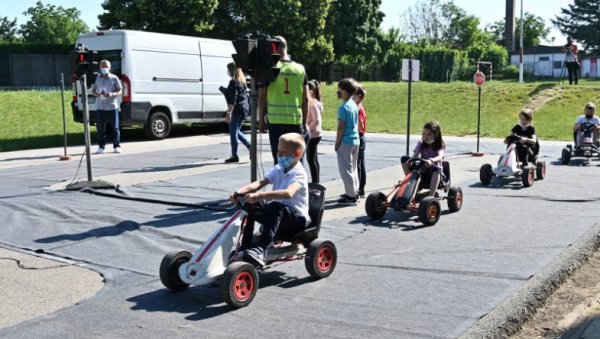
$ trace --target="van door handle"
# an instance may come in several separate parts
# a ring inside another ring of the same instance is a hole
[[[199,80],[199,82],[203,82],[203,78],[199,78],[198,82]]]

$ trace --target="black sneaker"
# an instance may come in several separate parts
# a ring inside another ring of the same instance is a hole
[[[347,197],[343,197],[337,200],[337,203],[343,205],[352,205],[354,206],[358,204],[358,200],[356,197],[352,197],[346,196]]]
[[[249,262],[261,266],[265,266],[265,261],[266,251],[264,248],[260,247],[256,247],[248,249],[244,253],[244,259]]]
[[[232,156],[224,161],[226,162],[224,163],[235,163],[239,162],[239,157],[237,156]]]
[[[340,197],[341,198],[349,198],[350,196],[344,193],[345,194],[341,194]]]
[[[360,190],[358,191],[358,195],[360,198],[364,198],[365,196],[365,192],[364,190]]]

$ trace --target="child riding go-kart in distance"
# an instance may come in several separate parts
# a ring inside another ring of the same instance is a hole
[[[600,146],[598,140],[598,135],[600,127],[600,119],[595,114],[596,106],[590,102],[585,105],[584,114],[578,117],[573,127],[574,135],[574,145],[568,144],[562,151],[562,160],[563,164],[569,164],[572,158],[581,157],[588,159],[593,157],[600,156]]]

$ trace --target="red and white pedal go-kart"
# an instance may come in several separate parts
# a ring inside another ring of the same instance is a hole
[[[532,186],[535,180],[541,180],[545,178],[546,172],[546,165],[545,161],[537,161],[537,156],[531,156],[532,161],[536,166],[522,166],[521,162],[518,158],[516,151],[516,143],[520,141],[520,137],[515,135],[507,136],[508,144],[509,144],[504,154],[500,156],[496,169],[490,164],[485,164],[480,167],[480,182],[485,186],[489,185],[494,177],[508,178],[513,177],[522,181],[523,186],[528,187]]]
[[[160,267],[160,279],[164,286],[173,291],[181,291],[192,285],[206,285],[219,280],[221,292],[225,302],[233,308],[239,308],[249,305],[255,296],[259,285],[258,270],[266,269],[271,263],[304,259],[306,270],[315,279],[321,279],[329,276],[335,268],[337,261],[337,249],[333,242],[318,238],[324,208],[325,188],[318,184],[309,183],[309,213],[312,221],[310,226],[303,231],[290,237],[276,234],[277,245],[272,245],[268,248],[264,267],[258,267],[249,262],[243,261],[243,256],[238,254],[248,213],[241,208],[221,227],[193,254],[186,250],[172,250],[163,257]]]

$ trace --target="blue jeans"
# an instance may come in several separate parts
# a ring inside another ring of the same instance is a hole
[[[120,134],[119,111],[115,109],[116,110],[97,110],[97,119],[96,123],[98,135],[98,146],[104,149],[106,142],[106,126],[107,118],[113,129],[113,147],[120,147]]]
[[[231,120],[229,125],[230,139],[231,146],[232,156],[237,156],[238,144],[238,140],[248,148],[252,145],[250,143],[245,136],[241,131],[241,128],[244,117],[242,116],[237,117],[235,113],[231,115]]]

